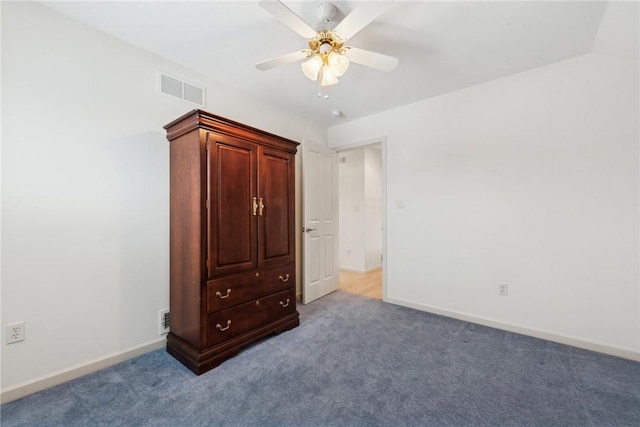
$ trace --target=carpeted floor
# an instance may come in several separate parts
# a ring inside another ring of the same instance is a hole
[[[113,426],[117,425],[154,426],[569,426],[640,426],[640,363],[608,356],[425,313],[338,291],[308,306],[299,306],[301,326],[252,346],[208,373],[196,377],[162,349],[76,380],[4,405],[1,409],[1,426]]]

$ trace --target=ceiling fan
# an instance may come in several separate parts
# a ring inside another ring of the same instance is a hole
[[[309,79],[319,81],[319,97],[328,98],[327,88],[338,83],[338,78],[344,74],[352,62],[383,71],[392,71],[398,64],[397,58],[370,51],[349,46],[344,46],[346,42],[391,6],[391,1],[375,1],[363,2],[350,13],[336,26],[333,20],[337,11],[336,5],[324,2],[317,5],[317,12],[320,22],[316,31],[279,0],[260,0],[259,5],[268,12],[306,39],[308,43],[308,48],[300,50],[269,60],[256,64],[256,68],[263,71],[302,60],[307,59],[301,66],[303,72]]]

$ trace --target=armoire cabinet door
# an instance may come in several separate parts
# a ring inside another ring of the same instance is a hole
[[[208,278],[254,269],[258,267],[256,247],[258,241],[256,220],[257,216],[257,198],[254,205],[254,197],[257,197],[256,178],[258,149],[255,144],[213,133],[207,133],[207,140],[208,210]]]
[[[264,206],[262,215],[258,216],[258,232],[259,236],[258,257],[260,267],[269,267],[275,265],[281,265],[289,262],[293,263],[295,259],[294,213],[295,183],[295,170],[293,154],[274,149],[262,148],[259,158],[259,195]]]

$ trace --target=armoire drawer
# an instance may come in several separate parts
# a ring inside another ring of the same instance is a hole
[[[277,319],[282,316],[291,313],[295,310],[295,291],[291,289],[245,303],[237,306],[208,315],[208,338],[207,343],[209,347],[243,333],[261,325]]]
[[[290,264],[286,266],[268,269],[260,270],[259,281],[259,287],[269,291],[269,293],[281,290],[289,289],[295,287],[296,278],[295,277],[295,264]]]
[[[249,274],[239,275],[207,282],[207,311],[208,313],[232,307],[241,303],[249,301],[265,295],[258,287],[258,279],[254,271]],[[274,292],[268,292],[267,295]]]
[[[239,304],[245,302],[266,296],[276,292],[289,289],[295,286],[295,265],[289,265],[289,266],[251,272],[247,274],[232,276],[207,282],[207,312],[212,313],[216,311],[229,308]]]

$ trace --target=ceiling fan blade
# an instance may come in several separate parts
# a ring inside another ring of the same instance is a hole
[[[314,38],[318,33],[280,1],[274,1],[260,0],[259,5],[268,12],[299,34],[307,39]]]
[[[377,69],[381,71],[389,72],[396,68],[399,62],[397,58],[374,52],[362,49],[352,47],[348,47],[345,54],[350,61],[369,67]]]
[[[334,32],[344,41],[348,40],[385,11],[392,5],[392,1],[369,1],[362,3],[358,6],[335,27]]]
[[[281,56],[256,64],[255,66],[258,70],[265,71],[273,68],[291,63],[307,58],[307,51],[305,50],[294,52]]]

